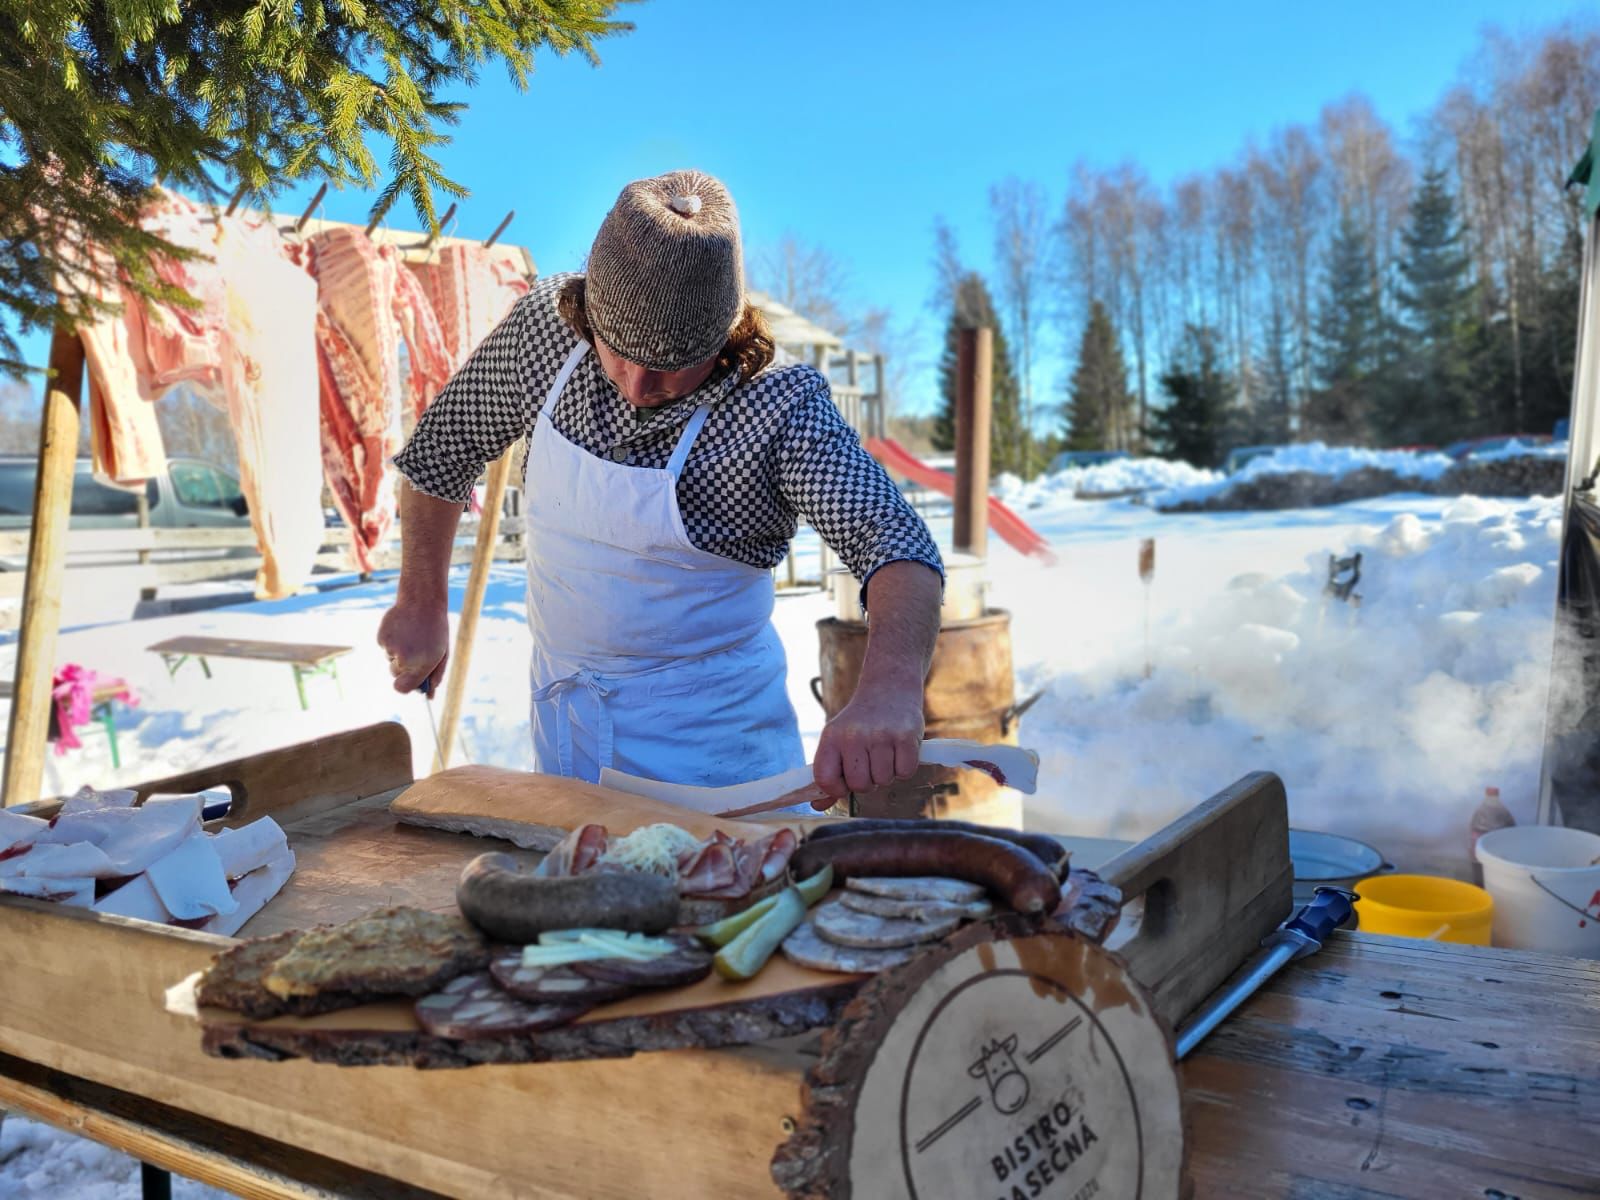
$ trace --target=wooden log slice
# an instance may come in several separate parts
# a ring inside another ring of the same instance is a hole
[[[937,947],[869,981],[823,1038],[821,1058],[807,1075],[801,1120],[773,1157],[772,1177],[795,1200],[973,1200],[1044,1196],[1109,1200],[1175,1200],[1180,1194],[1184,1152],[1180,1088],[1170,1033],[1155,1014],[1149,997],[1118,958],[1059,922],[1008,915],[962,929]]]

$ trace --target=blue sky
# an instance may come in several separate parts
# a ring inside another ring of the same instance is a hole
[[[451,174],[472,189],[454,233],[486,236],[508,209],[518,214],[506,237],[529,247],[543,273],[578,267],[600,219],[625,181],[680,166],[699,166],[725,179],[741,207],[747,246],[756,252],[788,233],[825,248],[847,265],[853,306],[883,305],[922,328],[911,409],[928,407],[941,319],[929,311],[931,230],[936,214],[950,219],[973,266],[990,267],[987,188],[1010,174],[1040,180],[1057,204],[1071,163],[1138,160],[1158,183],[1229,160],[1247,140],[1288,122],[1313,122],[1324,103],[1361,90],[1404,136],[1458,74],[1486,23],[1523,31],[1580,12],[1569,0],[1344,0],[1338,4],[1236,3],[874,3],[648,0],[622,9],[637,30],[600,44],[602,67],[544,54],[527,93],[519,93],[497,68],[459,97],[471,105],[442,157]],[[1036,386],[1043,399],[1059,386],[1061,336],[1051,329]],[[331,192],[322,215],[359,221],[371,196]],[[316,188],[314,183],[293,189],[278,204],[296,212]],[[414,219],[402,200],[390,219],[409,226]]]

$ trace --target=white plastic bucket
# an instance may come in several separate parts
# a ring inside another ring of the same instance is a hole
[[[1495,900],[1492,936],[1494,945],[1600,959],[1600,835],[1558,826],[1526,826],[1501,829],[1484,834],[1477,843],[1477,857],[1483,868],[1485,886]]]

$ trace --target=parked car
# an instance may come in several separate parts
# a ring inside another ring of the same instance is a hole
[[[202,460],[170,458],[165,473],[149,480],[144,490],[149,503],[149,525],[161,528],[233,527],[249,525],[248,507],[234,474]],[[76,461],[69,526],[73,529],[137,528],[138,524],[138,490],[104,485],[95,479],[88,458]],[[37,469],[36,458],[24,455],[0,455],[0,529],[27,529],[31,524]]]
[[[1127,450],[1115,450],[1113,451],[1062,451],[1052,461],[1048,470],[1053,473],[1070,468],[1087,467],[1131,457]]]

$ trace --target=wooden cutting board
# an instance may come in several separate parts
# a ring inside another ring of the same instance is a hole
[[[643,1051],[740,1045],[798,1034],[831,1024],[868,977],[820,972],[794,965],[779,953],[751,980],[736,984],[713,975],[689,987],[648,992],[595,1009],[571,1025],[531,1035],[464,1042],[427,1036],[415,1019],[411,1000],[383,1001],[312,1017],[283,1017],[262,1021],[219,1009],[196,1007],[193,996],[198,974],[169,991],[168,1009],[200,1021],[206,1052],[225,1057],[302,1058],[345,1065],[408,1065],[422,1067],[458,1067],[478,1064],[565,1061],[627,1056]]]
[[[513,822],[550,831],[551,845],[568,831],[587,823],[603,824],[612,835],[623,835],[648,824],[672,823],[703,839],[718,831],[739,839],[755,839],[769,835],[781,824],[789,824],[799,833],[811,822],[804,819],[792,821],[746,821],[717,819],[710,814],[568,778],[482,766],[465,766],[444,771],[415,782],[395,799],[390,810],[403,822],[470,829],[473,822]]]

